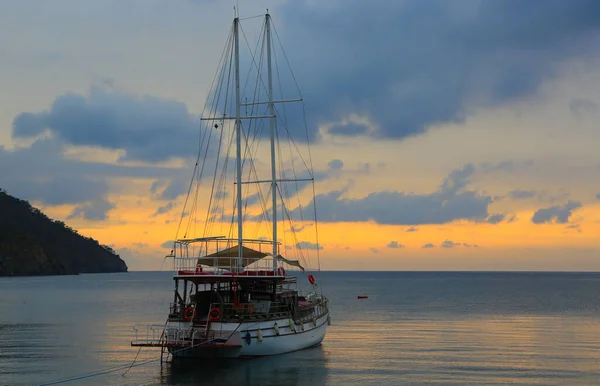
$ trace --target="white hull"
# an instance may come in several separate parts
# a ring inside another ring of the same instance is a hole
[[[329,317],[328,313],[319,318],[302,324],[294,324],[291,328],[289,319],[283,319],[259,322],[227,323],[214,322],[210,326],[209,331],[214,332],[219,337],[218,342],[213,341],[191,348],[181,348],[173,347],[168,349],[174,357],[199,358],[215,357],[220,358],[252,357],[274,355],[296,351],[318,345],[324,338]],[[183,323],[177,323],[168,327],[179,329],[183,327]]]

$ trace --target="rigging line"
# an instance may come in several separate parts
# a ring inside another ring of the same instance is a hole
[[[293,145],[298,155],[311,176],[313,178],[313,173],[312,166],[310,169],[304,158],[302,153],[298,147],[291,134],[289,130],[287,119],[286,108],[284,103],[282,107],[283,111],[283,120],[281,117],[278,110],[276,109],[277,116],[279,120],[282,120],[283,126],[288,135],[290,142],[290,148],[292,144]],[[273,54],[280,93],[282,100],[283,98],[282,83],[279,68],[279,64],[277,60],[277,51],[273,49]],[[301,101],[303,106],[305,104]],[[291,73],[291,67],[290,70]]]
[[[230,49],[228,50],[229,56],[229,70],[227,73],[227,81],[225,84],[225,95],[223,116],[226,116],[227,103],[233,103],[233,98],[229,99],[230,87],[233,88],[233,82],[231,82],[231,75],[233,67],[232,61],[233,59],[233,39],[230,44]],[[208,216],[215,216],[218,210],[218,199],[214,207],[209,204],[207,211],[206,221],[203,233],[205,237],[212,230],[214,222]],[[220,140],[221,145],[225,129],[224,125],[224,121],[221,121],[222,126]],[[225,170],[226,170],[230,149],[228,149],[225,161]],[[222,175],[219,184],[219,189],[223,189],[224,185],[222,182]],[[215,176],[218,169],[218,160],[215,164]],[[215,106],[215,112],[218,108],[218,102]],[[215,179],[213,179],[213,192]],[[211,192],[211,201],[213,196]],[[222,90],[223,86],[219,89]]]
[[[275,65],[278,82],[278,86],[281,99],[284,100],[281,79],[277,57],[277,51],[273,49],[273,54]],[[289,135],[286,109],[285,104],[282,106],[283,114],[283,120],[278,113],[279,120],[282,120],[283,125],[291,140],[291,136]],[[287,219],[290,225],[290,231],[292,234],[292,242],[297,239],[294,229],[294,225],[291,219]],[[290,160],[294,177],[295,180],[297,176],[295,168],[294,156],[291,156]],[[300,197],[300,188],[297,180],[295,183],[299,205],[301,208]],[[289,204],[290,199],[287,184],[283,186]],[[277,141],[279,154],[281,154],[281,147],[279,139],[279,131],[277,131]],[[280,197],[282,201],[282,206],[285,210],[286,204],[284,198],[280,191]],[[293,154],[291,143],[293,141],[289,141],[288,146],[291,154]],[[282,179],[285,179],[285,173],[282,164]],[[302,159],[302,156],[298,148],[296,147],[297,152]],[[303,258],[301,252],[299,257]]]
[[[300,198],[300,193],[301,189],[299,181],[297,181],[297,175],[295,165],[294,158],[292,155],[291,160],[292,172],[295,180],[296,192],[296,196],[298,199],[298,206],[300,209],[301,223],[304,223],[302,208],[302,204]],[[288,143],[290,154],[292,154],[292,144],[294,144],[295,148],[303,162],[305,167],[308,169],[308,164],[307,166],[303,159],[300,151],[295,144],[291,135],[288,129],[286,109],[285,111],[285,104],[283,107],[283,117],[284,127],[287,133],[290,140]],[[279,70],[279,66],[276,54],[274,54],[275,64],[279,87],[281,97],[283,100],[283,92],[281,84],[282,84]],[[310,169],[309,174],[314,178]],[[278,145],[279,143],[279,137],[278,139]]]
[[[216,158],[212,184],[211,187],[211,192],[209,198],[208,208],[206,221],[208,221],[208,218],[214,195],[215,184],[217,179],[216,179],[218,167],[221,154],[222,139],[224,131],[222,128],[221,132],[217,152],[217,156]],[[226,86],[227,85],[225,97],[225,103],[226,105],[229,94],[229,85],[231,80],[232,62],[232,56],[230,56],[229,65],[229,69]],[[205,155],[204,163],[206,163],[206,158],[208,154],[208,149]]]
[[[49,386],[67,383],[80,380],[91,378],[97,376],[105,375],[129,368],[134,367],[139,367],[153,362],[160,361],[161,359],[160,357],[158,358],[150,359],[137,364],[127,365],[122,365],[110,367],[106,369],[94,372],[90,372],[66,378],[62,378],[57,380],[41,384],[40,386]],[[213,339],[201,343],[196,345],[193,345],[176,350],[170,354],[179,353],[188,350],[203,346],[212,343],[217,339]],[[242,326],[240,322],[234,331],[226,338],[229,339]]]
[[[224,83],[225,74],[228,74],[228,79],[227,83],[231,82],[230,81],[231,71],[231,55],[233,40],[233,26],[230,31],[229,38],[225,47],[224,48],[222,56],[223,56],[219,64],[220,66],[220,74],[217,89],[218,91],[214,93],[210,92],[213,96],[212,101],[212,106],[210,109],[210,116],[215,115],[219,105],[220,99],[221,101],[222,86]],[[229,67],[225,63],[225,56],[229,56]],[[228,95],[226,92],[224,104],[227,104]],[[205,156],[205,160],[209,149],[207,145]],[[207,210],[207,216],[209,215],[210,209],[210,204]],[[198,184],[200,184],[201,174],[198,180]],[[197,193],[195,196],[197,202],[198,197]],[[205,161],[202,166],[206,165]],[[206,231],[206,223],[205,225],[205,233]],[[230,72],[227,72],[228,67]],[[193,220],[190,218],[190,222]],[[212,127],[211,130],[212,133]]]
[[[240,21],[252,19],[266,16],[263,14],[258,14],[260,15],[245,17],[246,18],[241,18],[239,19]]]
[[[257,69],[257,73],[253,96],[253,103],[251,107],[251,114],[254,114],[258,107],[254,103],[260,99],[261,88],[259,87],[260,81],[260,76],[263,70],[264,60],[265,36],[264,24],[260,32],[263,39],[259,39],[253,57],[252,56],[253,62]],[[259,142],[257,140],[258,136],[260,136],[259,131],[262,132],[264,125],[264,121],[260,120],[250,122],[248,129],[248,138],[252,132],[253,133],[251,142],[247,141],[249,148],[255,148],[255,152],[258,153]],[[258,175],[254,161],[249,157],[250,164],[249,176],[249,180],[252,173],[258,178]],[[255,229],[255,236],[258,237],[258,233],[260,233],[260,226],[262,222],[258,221],[258,225]],[[260,54],[258,64],[256,64],[256,53],[260,45]],[[244,30],[241,31],[246,41],[247,46],[249,46]],[[246,195],[248,195],[250,188],[249,184],[246,188]],[[258,185],[257,189],[257,193],[260,194],[260,188]],[[247,212],[247,201],[246,199],[245,212]],[[251,126],[253,122],[255,126]]]
[[[247,136],[245,132],[244,131],[244,135],[246,142],[246,149],[248,152],[252,152],[249,148],[252,144],[256,143],[258,137],[256,131],[252,141],[252,142],[249,141]],[[250,163],[250,167],[248,180],[251,176],[252,171],[253,172],[255,176],[258,180],[258,175],[255,166],[254,162],[251,157],[247,157]],[[259,198],[261,198],[261,204],[263,205],[263,209],[264,209],[266,213],[266,204],[264,203],[264,199],[263,197],[259,195]],[[249,185],[248,184],[247,190],[249,189]],[[257,146],[257,152],[258,150],[258,144]],[[261,127],[264,128],[264,125]],[[262,133],[262,128],[261,131]]]
[[[316,251],[317,257],[318,271],[320,272],[321,268],[320,267],[320,252],[319,254],[320,246],[319,239],[317,215],[317,211],[316,206],[317,206],[316,199],[315,182],[313,179],[312,183],[313,195],[313,206],[315,222],[315,234],[317,247]],[[321,291],[322,293],[322,288]]]
[[[280,39],[276,27],[275,29],[275,24],[274,24],[271,19],[271,26],[272,26],[276,36],[276,40],[277,40],[279,44],[284,57],[289,69],[290,69],[290,73],[295,83],[298,92],[299,92],[301,99],[303,99],[302,94],[289,61],[286,54]]]
[[[296,236],[295,232],[290,232],[292,233],[293,243],[294,241],[296,245],[296,249],[300,252],[298,252],[300,258],[310,270],[310,261],[306,260],[303,253],[303,249],[299,247],[298,241],[299,241],[297,237]],[[291,217],[291,213],[288,211],[286,207],[283,207],[284,214],[288,220],[291,227],[292,225],[293,227],[293,221]]]
[[[182,223],[189,196],[194,179],[192,177],[184,203],[182,210],[181,216],[176,230],[176,235],[175,239],[177,239]],[[205,130],[200,141],[199,150],[194,170],[193,177],[196,174],[199,160],[201,155],[204,138],[206,138],[206,132]],[[221,64],[224,58],[227,46],[227,42],[231,41],[232,35],[232,31],[230,31],[230,34],[227,40],[226,45],[220,58],[219,65]],[[210,90],[212,91],[214,88],[214,83],[218,76],[219,71],[217,71],[213,79]],[[207,106],[210,102],[210,98],[207,98],[203,111],[205,111]],[[212,131],[209,130],[209,136]],[[210,137],[207,141],[210,142]],[[162,271],[162,263],[161,265],[161,269]],[[166,259],[165,257],[163,264]]]
[[[253,52],[251,48],[245,34],[243,27],[239,24],[240,29],[245,42],[249,52],[252,59],[252,63],[257,69],[257,73],[261,73],[256,63],[255,57],[258,50],[259,44],[261,41],[259,38],[257,42]],[[250,74],[253,68],[251,64],[248,69],[248,73],[246,77],[246,81],[241,94],[245,94],[248,83],[250,79]],[[263,35],[264,25],[261,28],[259,35]],[[262,61],[262,51],[261,49],[261,63]],[[263,39],[264,41],[264,36]]]

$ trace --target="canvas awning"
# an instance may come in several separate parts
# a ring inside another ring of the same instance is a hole
[[[303,272],[305,271],[304,267],[301,266],[298,260],[289,260],[280,255],[277,255],[277,260],[281,261],[288,264],[288,265],[293,266],[300,268]]]
[[[200,264],[215,267],[233,267],[237,266],[237,260],[239,253],[238,245],[235,246],[225,249],[219,251],[198,259],[196,264]],[[242,259],[243,257],[242,265],[245,267],[267,256],[268,254],[246,247],[242,246]]]

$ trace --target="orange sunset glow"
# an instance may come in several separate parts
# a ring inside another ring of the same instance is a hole
[[[299,190],[300,204],[310,208],[316,201],[320,266],[324,270],[462,270],[591,271],[600,269],[600,60],[597,36],[570,35],[573,45],[557,39],[545,44],[496,41],[476,28],[470,36],[484,34],[482,39],[459,45],[443,32],[438,45],[425,27],[417,27],[401,42],[332,30],[315,14],[322,12],[336,16],[340,5],[317,11],[309,4],[259,2],[244,5],[249,16],[269,9],[283,19],[279,37],[293,49],[288,55],[305,99],[311,158],[315,174],[315,202],[310,185]],[[15,10],[25,27],[33,32],[0,44],[8,58],[0,75],[4,91],[0,108],[0,187],[12,195],[25,199],[48,215],[113,248],[132,270],[155,270],[172,268],[165,257],[177,232],[198,150],[199,120],[224,42],[213,36],[226,36],[228,26],[217,23],[230,13],[230,3],[207,2],[201,12],[193,2],[179,2],[167,10],[154,6],[141,20],[86,23],[87,13],[45,34],[45,22],[28,18],[26,9]],[[201,233],[211,185],[199,188],[196,226]],[[257,174],[270,178],[267,147],[257,158]],[[94,20],[111,19],[111,8],[97,3]],[[466,24],[476,23],[449,2],[449,13]],[[316,243],[313,225],[299,232],[310,242]],[[299,152],[310,154],[307,142],[298,141]],[[216,223],[214,229],[228,234],[227,224]],[[248,206],[249,214],[260,214],[258,204]],[[289,224],[280,221],[282,242]],[[250,235],[261,238],[269,231],[258,229]],[[353,32],[351,20],[339,28]],[[60,16],[48,3],[48,15]],[[448,29],[457,22],[448,15]],[[374,25],[370,34],[383,33]],[[310,34],[323,31],[320,40]],[[159,18],[165,12],[174,17]]]

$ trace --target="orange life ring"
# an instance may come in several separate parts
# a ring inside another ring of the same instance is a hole
[[[311,285],[314,285],[316,281],[313,275],[311,274],[309,274],[308,277],[308,279]]]
[[[184,311],[184,318],[186,321],[190,321],[195,317],[196,313],[195,308],[191,306],[188,306]]]
[[[221,317],[221,310],[218,308],[212,308],[209,313],[209,320],[212,321],[218,321]]]
[[[279,268],[278,266],[277,272],[278,276],[284,276],[285,278],[286,274],[285,269],[281,266]]]

